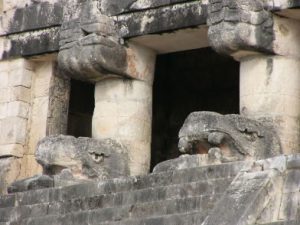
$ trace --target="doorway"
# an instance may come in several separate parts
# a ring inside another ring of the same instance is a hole
[[[157,58],[156,68],[153,93],[153,109],[151,159],[152,157],[151,165],[152,169],[159,162],[178,157],[180,153],[177,148],[179,131],[185,120],[190,113],[196,111],[212,111],[224,114],[239,114],[239,63],[228,57],[219,55],[210,48],[201,48],[192,50],[160,55]]]
[[[68,129],[67,134],[77,137],[91,137],[92,133],[92,119],[94,108],[94,97],[95,85],[93,84],[80,81],[71,79],[71,87],[69,107],[68,124]]]

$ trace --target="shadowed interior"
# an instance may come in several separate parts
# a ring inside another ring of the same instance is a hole
[[[91,137],[91,129],[92,119],[94,108],[94,92],[95,88],[94,84],[79,81],[75,80],[71,80],[71,88],[69,108],[68,125],[68,134],[77,137]]]
[[[178,157],[179,153],[177,146],[178,142],[178,133],[186,118],[191,112],[198,111],[214,111],[224,114],[239,113],[239,63],[228,57],[217,54],[210,48],[202,48],[193,50],[161,55],[157,57],[156,71],[154,84],[153,105],[152,155],[152,168],[158,163],[165,160]]]

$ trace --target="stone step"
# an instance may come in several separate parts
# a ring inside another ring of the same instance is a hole
[[[232,181],[232,178],[225,179],[218,179],[213,181],[203,182],[195,182],[176,185],[165,186],[147,189],[143,189],[135,191],[129,192],[120,192],[115,194],[95,196],[81,199],[76,199],[65,202],[62,206],[61,210],[77,210],[81,208],[81,210],[90,209],[95,206],[104,208],[107,207],[113,207],[125,205],[130,205],[138,203],[147,203],[155,201],[159,201],[173,199],[188,198],[201,195],[205,196],[209,196],[213,195],[222,194]]]
[[[235,162],[237,163],[232,163],[210,166],[191,168],[180,170],[170,171],[146,175],[146,176],[129,177],[109,180],[100,182],[93,182],[60,188],[43,189],[39,190],[13,194],[0,197],[0,208],[11,207],[23,205],[28,205],[60,201],[66,201],[71,199],[89,197],[101,194],[107,194],[145,189],[148,188],[157,187],[200,181],[204,181],[212,179],[225,178],[232,178],[238,173],[243,166],[245,162]]]
[[[300,219],[299,221],[293,220],[289,221],[281,221],[268,223],[260,224],[254,224],[257,225],[299,225],[300,223]]]
[[[213,196],[222,194],[232,181],[232,178],[222,179],[219,179],[181,184],[144,189],[130,192],[119,192],[114,194],[100,195],[83,198],[78,198],[61,202],[46,203],[30,205],[25,205],[17,207],[4,208],[0,209],[0,222],[5,221],[17,220],[21,218],[27,218],[33,215],[40,216],[54,214],[64,214],[74,212],[99,208],[106,208],[137,204],[140,203],[150,203],[150,202],[174,199],[180,199],[189,198],[202,195],[209,200]]]
[[[204,213],[199,212],[195,211],[197,212],[191,212],[183,214],[176,214],[157,217],[143,218],[131,219],[123,221],[109,222],[99,224],[101,225],[192,225],[201,224],[204,220],[206,216]],[[98,224],[96,223],[95,223],[91,225]]]
[[[114,217],[115,221],[111,221],[103,222],[107,218],[100,217],[96,212],[90,211],[92,212],[87,212],[75,213],[63,216],[50,216],[37,218],[33,218],[26,220],[22,221],[19,225],[88,225],[148,225],[190,225],[201,224],[205,217],[205,215],[198,211],[194,211],[186,213],[175,214],[151,217],[143,218],[136,218],[132,219],[120,220],[120,217]]]

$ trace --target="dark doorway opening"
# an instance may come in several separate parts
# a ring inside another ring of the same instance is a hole
[[[75,80],[71,80],[71,88],[69,108],[68,123],[68,134],[77,137],[91,137],[92,125],[92,119],[94,108],[94,97],[95,85],[93,84]]]
[[[210,48],[204,48],[162,55],[158,56],[157,60],[153,94],[152,154],[152,168],[158,163],[162,161],[178,157],[180,154],[177,147],[178,141],[178,133],[186,118],[191,112],[200,111],[214,111],[223,114],[239,113],[239,63],[228,57],[219,55]]]

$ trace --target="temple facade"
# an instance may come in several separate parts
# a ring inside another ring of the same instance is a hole
[[[160,187],[165,179],[170,179],[169,190],[172,185],[182,185],[169,193],[190,190],[185,185],[193,185],[203,182],[210,185],[211,190],[217,190],[207,200],[205,206],[199,206],[197,200],[205,201],[201,187],[193,195],[164,207],[166,215],[160,215],[134,201],[120,204],[123,208],[132,205],[125,220],[119,208],[114,208],[111,213],[118,213],[100,224],[199,224],[207,225],[226,224],[298,224],[300,192],[300,118],[300,1],[278,0],[0,0],[0,194],[0,224],[99,224],[97,218],[105,218],[109,213],[90,208],[81,209],[80,213],[66,210],[69,206],[64,204],[77,196],[71,194],[76,189],[82,198],[88,198],[83,193],[91,191],[92,197],[104,193],[109,194],[105,185],[114,185],[116,192],[128,192],[133,195],[140,189]],[[56,190],[61,198],[52,200],[60,203],[65,211],[63,215],[51,214],[48,203],[47,213],[41,214],[34,210],[32,205],[50,202],[49,190]],[[30,211],[28,218],[18,211],[23,202]],[[170,206],[180,205],[189,212],[171,211]],[[48,189],[49,198],[44,201],[39,191],[43,191],[43,197]],[[141,187],[134,186],[133,176],[141,183]],[[208,166],[215,176],[210,177]],[[204,213],[196,213],[194,206]],[[163,219],[149,220],[156,216]],[[144,220],[135,219],[144,216]]]

